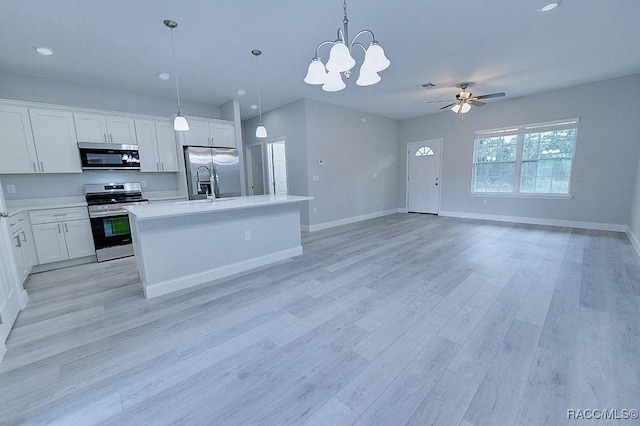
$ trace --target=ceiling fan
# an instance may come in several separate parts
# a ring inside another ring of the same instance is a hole
[[[457,94],[455,101],[439,109],[442,110],[449,108],[456,113],[462,114],[466,113],[470,110],[472,105],[480,107],[486,105],[486,103],[479,100],[484,99],[500,97],[506,96],[504,92],[501,92],[477,96],[473,96],[471,92],[467,91],[469,83],[463,83],[458,86],[463,90]],[[450,102],[448,100],[444,100],[442,101],[430,101],[426,103]]]

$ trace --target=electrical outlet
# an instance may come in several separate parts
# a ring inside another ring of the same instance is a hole
[[[320,179],[319,175],[313,175],[312,180],[316,182],[320,181]]]
[[[10,194],[14,194],[16,192],[15,187],[16,186],[12,184],[8,184],[7,186],[6,184],[7,193]]]
[[[486,199],[484,200],[483,201],[483,206],[487,206],[488,203]]]
[[[251,240],[251,231],[247,230],[246,232],[245,230],[245,239],[246,241]]]
[[[146,187],[147,185],[146,181],[144,180],[143,180],[140,182],[141,186],[142,187]]]
[[[313,213],[317,213],[317,208],[314,207],[313,209]]]

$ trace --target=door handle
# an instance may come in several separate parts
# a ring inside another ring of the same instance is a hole
[[[7,218],[9,217],[8,212],[6,212],[2,211],[1,213],[0,211],[0,217]]]
[[[68,224],[66,223],[64,223],[65,232],[67,233],[69,232],[68,229]]]
[[[161,170],[164,171],[164,165],[165,164],[161,163]]]
[[[22,236],[22,241],[25,242],[26,242],[26,235],[24,231],[21,232]]]
[[[109,133],[110,138],[110,142],[113,142],[113,137],[111,133]]]
[[[105,142],[109,142],[108,141],[106,133],[103,133],[103,137]]]
[[[37,169],[36,162],[32,162],[34,172],[37,172]]]
[[[61,233],[61,227],[59,223],[57,224],[58,232],[60,235]]]
[[[44,166],[42,161],[40,163],[42,173],[43,172],[45,171]]]
[[[158,162],[157,165],[157,170],[160,171],[160,166]]]
[[[21,243],[20,237],[21,236],[17,235],[13,238],[15,238],[17,242],[17,246],[15,247],[20,248],[22,246]]]

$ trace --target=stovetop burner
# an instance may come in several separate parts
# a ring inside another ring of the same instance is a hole
[[[149,200],[143,198],[140,183],[122,183],[120,184],[110,183],[108,184],[91,184],[85,185],[86,198],[88,206],[122,204],[129,203],[144,202]]]

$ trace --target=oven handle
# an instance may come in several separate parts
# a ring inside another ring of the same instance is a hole
[[[128,216],[128,212],[124,210],[116,210],[116,211],[94,212],[90,212],[89,215],[90,218],[96,218],[113,217],[124,216]]]

